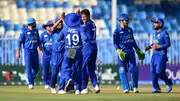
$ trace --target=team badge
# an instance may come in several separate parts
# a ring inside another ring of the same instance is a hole
[[[44,37],[48,37],[48,35],[44,35]]]
[[[31,34],[31,32],[27,32],[27,34]]]
[[[121,34],[125,32],[121,31],[120,34],[121,32]]]

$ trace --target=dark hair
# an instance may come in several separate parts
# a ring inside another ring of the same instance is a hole
[[[90,11],[87,9],[83,9],[81,12],[81,14],[84,14],[90,17]]]

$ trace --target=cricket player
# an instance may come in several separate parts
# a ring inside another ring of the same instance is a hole
[[[56,92],[57,94],[56,90],[55,85],[57,82],[57,80],[58,74],[62,65],[63,60],[64,48],[65,44],[64,46],[64,40],[58,41],[58,37],[60,32],[62,31],[63,27],[63,21],[62,19],[64,15],[63,16],[64,13],[62,15],[62,18],[58,18],[55,19],[55,23],[53,27],[52,28],[52,48],[51,63],[52,71],[50,85],[51,89],[51,93],[55,94]],[[64,84],[63,83],[63,79],[60,79],[60,88],[63,88]],[[60,94],[65,92],[60,90],[58,93]]]
[[[84,34],[86,39],[83,38],[85,37],[82,37],[83,41],[83,46],[82,50],[83,54],[83,58],[82,73],[82,87],[81,85],[82,89],[81,94],[88,94],[89,91],[87,87],[88,83],[89,76],[91,78],[92,84],[94,88],[95,92],[95,93],[99,93],[100,91],[100,89],[97,82],[97,77],[95,73],[96,67],[97,50],[98,52],[97,48],[96,39],[96,26],[94,22],[90,19],[90,11],[88,9],[84,9],[81,11],[81,15],[83,23],[81,26],[82,27],[82,31],[84,31]]]
[[[40,38],[42,46],[43,52],[44,56],[43,54],[42,60],[43,76],[44,81],[45,89],[48,89],[49,87],[49,80],[48,82],[49,78],[48,80],[49,75],[50,63],[51,59],[52,47],[52,29],[53,23],[52,21],[48,21],[47,23],[43,25],[43,28],[46,29],[41,35]]]
[[[118,55],[119,55],[118,61],[119,67],[119,71],[120,77],[122,84],[122,88],[124,93],[129,93],[130,89],[128,78],[127,76],[128,70],[130,71],[131,75],[132,86],[134,93],[138,93],[139,92],[138,87],[138,81],[139,69],[137,65],[136,67],[136,62],[134,49],[135,49],[138,56],[140,60],[143,60],[145,58],[145,54],[139,49],[135,41],[133,36],[133,32],[131,28],[129,26],[128,28],[129,20],[130,20],[128,16],[128,15],[123,13],[123,14],[120,15],[120,20],[119,18],[120,24],[121,25],[117,27],[114,32],[113,37],[114,45]]]
[[[81,74],[82,56],[82,51],[81,53],[82,43],[81,37],[80,24],[81,18],[79,14],[74,13],[70,13],[65,16],[65,20],[64,20],[66,25],[60,33],[59,40],[63,40],[64,38],[65,44],[64,60],[63,62],[61,70],[61,75],[60,79],[64,79],[66,85],[64,89],[67,92],[71,88],[73,84],[73,80],[74,80],[76,87],[75,95],[76,94],[80,94],[81,88]],[[73,78],[74,77],[76,78]]]
[[[146,48],[146,50],[153,49],[153,54],[151,60],[151,67],[150,69],[152,77],[152,83],[154,90],[153,89],[152,93],[161,93],[161,88],[159,86],[158,82],[158,78],[162,79],[165,83],[167,86],[167,92],[171,92],[172,90],[172,86],[173,84],[171,79],[168,79],[168,78],[165,71],[166,69],[166,62],[168,61],[167,54],[167,49],[171,46],[170,39],[168,32],[166,30],[162,29],[164,24],[164,20],[161,18],[155,17],[150,21],[153,22],[153,26],[156,31],[156,32],[153,37],[153,42],[150,46]]]
[[[36,20],[33,18],[28,18],[28,24],[27,22],[28,28],[25,28],[20,35],[19,39],[18,40],[18,46],[16,54],[16,57],[17,61],[20,57],[21,44],[22,46],[23,44],[24,52],[25,64],[27,76],[28,81],[29,89],[33,89],[34,87],[34,80],[36,77],[36,75],[39,69],[39,61],[38,57],[39,57],[38,53],[37,48],[39,48],[40,55],[43,56],[42,48],[41,46],[39,34],[37,29],[36,28]]]

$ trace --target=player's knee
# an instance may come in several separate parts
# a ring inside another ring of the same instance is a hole
[[[126,72],[124,67],[120,67],[119,69],[119,73],[122,74],[124,74]]]
[[[161,71],[157,71],[157,75],[161,76],[165,74],[165,72]]]
[[[133,66],[135,67],[132,67],[130,71],[131,73],[134,72],[139,72],[139,67],[137,66]]]
[[[53,76],[57,76],[58,73],[56,72],[52,72],[51,76],[52,75]]]

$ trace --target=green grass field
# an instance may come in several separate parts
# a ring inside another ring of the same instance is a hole
[[[81,95],[67,94],[63,95],[53,94],[50,93],[50,89],[46,90],[45,91],[44,86],[35,86],[35,89],[31,90],[29,90],[28,91],[27,86],[0,86],[0,101],[180,101],[180,86],[174,86],[172,93],[166,93],[165,90],[166,90],[165,86],[161,86],[163,93],[159,94],[153,94],[151,93],[152,87],[150,86],[141,86],[140,84],[140,93],[138,94],[131,93],[127,94],[123,94],[121,90],[117,90],[117,85],[104,85],[102,89],[100,94],[98,94],[90,93],[86,95]]]

